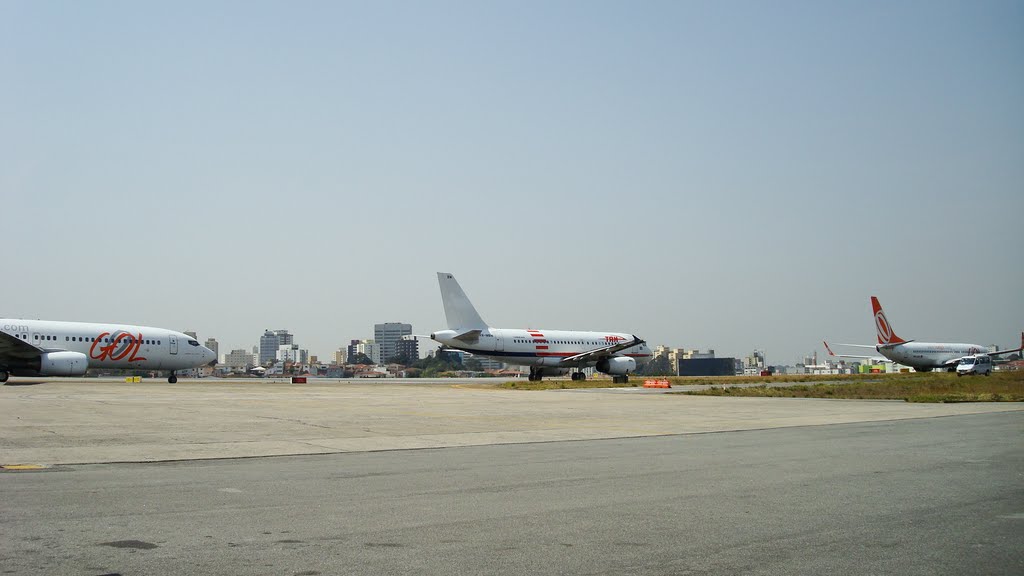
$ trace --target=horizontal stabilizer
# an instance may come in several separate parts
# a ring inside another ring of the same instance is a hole
[[[478,329],[473,329],[454,336],[454,339],[462,341],[470,344],[474,344],[479,341],[479,337],[482,331]]]

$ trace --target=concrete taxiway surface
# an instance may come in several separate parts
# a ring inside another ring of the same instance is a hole
[[[602,574],[901,575],[1024,574],[1024,453],[1019,412],[690,435],[226,460],[60,466],[37,472],[0,472],[0,571],[13,574],[150,575],[208,574],[281,575],[372,574]],[[524,395],[537,401],[552,395]]]
[[[528,392],[482,388],[474,381],[320,381],[302,385],[262,381],[196,381],[128,383],[90,379],[14,382],[0,390],[0,534],[0,574],[463,574],[467,573],[758,574],[1018,574],[1024,571],[1024,404],[909,404],[900,402],[690,397],[636,389]]]
[[[176,384],[154,381],[135,384],[91,379],[69,379],[0,387],[0,464],[67,464],[271,456],[634,437],[820,425],[1024,410],[1020,403],[962,404],[910,404],[898,401],[837,401],[831,400],[720,398],[636,393],[581,393],[574,391],[518,391],[476,387],[472,384],[346,381],[294,385],[282,382],[180,381]]]

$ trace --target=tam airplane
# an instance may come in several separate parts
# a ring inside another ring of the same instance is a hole
[[[628,383],[628,375],[652,358],[651,351],[643,340],[633,335],[624,333],[492,328],[483,321],[452,274],[438,272],[438,278],[448,329],[434,332],[430,338],[448,347],[495,359],[505,363],[530,367],[529,381],[539,381],[544,376],[563,375],[572,371],[572,380],[584,380],[583,368],[594,367],[600,372],[611,375],[616,383]]]
[[[878,345],[838,344],[842,346],[872,348],[887,359],[901,365],[913,367],[916,371],[925,372],[938,369],[954,370],[962,357],[982,354],[993,356],[1024,351],[1024,333],[1022,333],[1021,348],[993,352],[987,346],[965,343],[943,343],[921,342],[913,340],[904,340],[895,334],[877,298],[872,295],[871,300],[877,335]],[[826,342],[826,348],[831,355],[840,357],[877,359],[877,356],[833,355]]]
[[[130,325],[11,319],[0,319],[0,383],[8,381],[9,376],[82,376],[90,368],[128,369],[169,371],[168,383],[177,382],[176,371],[214,364],[217,359],[215,353],[184,333],[153,327]]]

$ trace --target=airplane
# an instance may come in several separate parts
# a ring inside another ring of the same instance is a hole
[[[614,383],[627,383],[629,374],[651,359],[652,354],[645,341],[634,335],[624,333],[492,328],[483,321],[455,278],[451,273],[437,272],[448,329],[429,334],[431,339],[447,347],[493,358],[505,363],[530,367],[529,381],[539,381],[545,376],[563,375],[575,369],[571,375],[572,380],[585,380],[584,368],[593,366],[600,372],[611,375]]]
[[[10,376],[82,376],[90,368],[150,370],[169,370],[168,383],[177,382],[176,371],[216,364],[216,354],[193,338],[183,333],[161,328],[131,325],[12,319],[0,319],[0,383],[6,382]]]
[[[1021,347],[1002,351],[992,351],[986,346],[964,343],[942,343],[920,342],[913,340],[905,340],[896,335],[883,310],[877,297],[872,296],[871,301],[877,333],[877,345],[838,344],[842,346],[872,348],[890,361],[911,367],[920,372],[926,372],[936,369],[954,370],[962,357],[980,354],[992,356],[1024,351],[1024,331],[1021,336]],[[867,359],[875,357],[862,356]]]

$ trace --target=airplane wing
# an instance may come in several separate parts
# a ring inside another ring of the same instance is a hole
[[[0,331],[0,367],[12,363],[20,363],[34,359],[40,356],[44,351],[36,346],[7,333]]]
[[[994,352],[979,352],[979,354],[984,354],[993,358],[993,363],[995,363],[995,356],[1007,354],[1024,351],[1024,332],[1022,332],[1021,339],[1021,346],[1015,349],[1002,350]],[[944,363],[944,366],[951,367],[956,366],[962,358],[953,359]]]
[[[829,356],[841,358],[849,358],[868,359],[875,363],[890,363],[893,361],[884,357],[865,355],[841,355],[835,354],[827,343],[823,341],[825,348],[829,355]],[[842,344],[846,346],[855,346],[860,347],[864,345],[854,345]],[[873,348],[871,345],[866,347]]]
[[[915,340],[905,340],[898,343],[889,344],[883,345],[862,345],[858,344],[836,343],[837,345],[841,346],[863,348],[873,349],[882,348],[893,348],[902,344],[913,342]]]
[[[1018,349],[1003,350],[995,352],[990,352],[986,355],[992,356],[1001,355],[1011,353],[1024,351],[1024,332],[1022,332],[1021,337],[1021,345]]]
[[[875,345],[865,345],[855,344],[837,343],[837,345],[841,346],[861,348],[875,349]],[[827,349],[827,344],[826,347]]]
[[[614,355],[617,352],[629,348],[640,345],[646,342],[634,335],[632,341],[622,342],[561,359],[561,363],[570,364],[596,362],[602,358]]]

